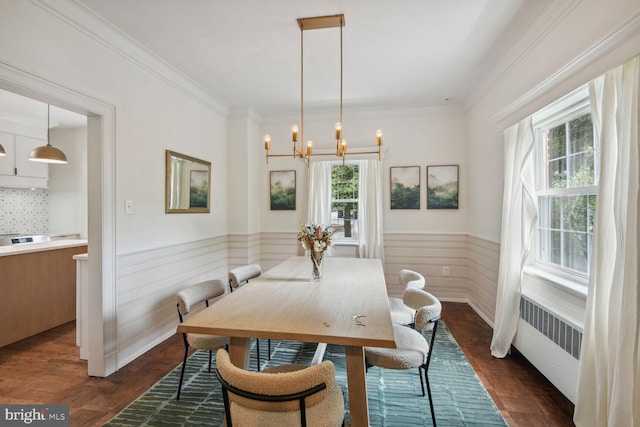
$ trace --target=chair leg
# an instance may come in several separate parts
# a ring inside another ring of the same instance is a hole
[[[181,374],[179,383],[178,388],[176,400],[179,400],[181,391],[181,388],[185,372],[186,365],[188,353],[188,347],[186,347],[182,366],[181,370]]]
[[[212,350],[210,350],[209,353],[209,359],[208,372],[211,373],[212,359]]]
[[[259,338],[256,338],[256,349],[257,367],[257,371],[259,371],[261,370],[260,357],[260,342]]]
[[[268,355],[267,360],[271,360],[271,341],[272,340],[268,339]]]
[[[422,367],[420,367],[418,368],[419,372],[419,376],[421,384],[422,395],[423,397],[425,396],[425,392],[424,383],[422,376]],[[426,376],[426,372],[425,370],[425,374]]]
[[[427,385],[427,389],[430,407],[433,425],[435,427],[436,427],[436,420],[434,408],[431,391],[426,368],[424,370],[425,380]]]

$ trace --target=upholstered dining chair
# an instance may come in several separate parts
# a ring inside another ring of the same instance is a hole
[[[203,304],[208,307],[210,299],[220,297],[226,293],[226,288],[224,283],[219,280],[208,280],[188,287],[177,293],[177,309],[180,323],[182,323],[185,317],[196,307]],[[212,351],[221,348],[228,347],[229,341],[229,337],[223,336],[186,333],[182,333],[185,347],[185,351],[178,388],[176,400],[179,400],[188,356],[189,346],[199,350],[209,350],[209,365],[208,369],[211,373]]]
[[[310,366],[290,364],[271,367],[259,372],[252,372],[241,369],[231,363],[228,353],[223,349],[219,349],[216,354],[216,367],[214,371],[222,386],[222,390],[226,421],[228,427],[272,426],[276,427],[287,426],[333,427],[343,425],[345,412],[343,392],[335,380],[335,365],[329,360]]]
[[[248,264],[232,269],[229,273],[229,286],[231,292],[244,284],[248,283],[250,279],[260,276],[262,271],[260,265],[256,264]],[[259,372],[261,369],[260,340],[256,338],[257,368]],[[271,340],[269,339],[267,343],[268,347],[267,361],[271,359]]]
[[[438,322],[440,320],[442,307],[440,302],[435,296],[421,289],[408,288],[404,291],[403,299],[408,305],[416,310],[415,329],[405,326],[393,324],[393,329],[396,348],[385,348],[365,347],[365,358],[367,369],[372,366],[376,366],[388,369],[409,369],[418,368],[423,397],[425,393],[424,383],[426,382],[433,426],[436,426],[436,419],[428,376],[428,370],[433,348]],[[429,343],[423,332],[431,331]],[[421,375],[424,371],[424,382]]]
[[[412,326],[414,326],[416,310],[404,303],[403,298],[395,297],[389,297],[389,303],[392,322],[394,324]],[[404,289],[410,288],[421,289],[425,289],[425,277],[419,273],[408,269],[404,269],[399,272],[400,285],[404,287]]]

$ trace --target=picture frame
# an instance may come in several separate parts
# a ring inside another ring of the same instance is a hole
[[[427,209],[458,209],[459,187],[459,165],[433,165],[427,167]]]
[[[403,166],[399,167],[390,167],[390,209],[420,209],[420,166]]]
[[[166,149],[165,156],[165,213],[210,213],[211,163],[207,161]]]
[[[283,171],[270,171],[270,210],[296,210],[296,170],[285,170]]]

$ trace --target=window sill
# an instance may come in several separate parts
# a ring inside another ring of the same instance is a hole
[[[586,301],[588,289],[588,281],[579,278],[571,279],[571,280],[558,275],[541,268],[532,266],[526,266],[523,271],[524,273],[542,280],[546,283],[573,296]]]
[[[331,243],[334,246],[359,246],[359,243],[356,241],[335,241]]]

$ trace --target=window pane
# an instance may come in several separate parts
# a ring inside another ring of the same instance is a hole
[[[596,200],[596,196],[594,195],[589,195],[588,198],[588,231],[589,233],[593,233],[594,229],[594,220],[595,214]]]
[[[588,242],[587,235],[582,233],[566,232],[564,235],[564,266],[582,272],[587,272],[588,258],[588,250],[587,246]]]
[[[593,152],[593,125],[591,119],[591,114],[585,114],[569,122],[569,131],[570,135],[569,146],[569,154],[585,152]]]
[[[546,261],[560,265],[562,261],[562,236],[560,231],[550,231],[549,234],[550,240],[549,257]]]
[[[332,167],[332,194],[331,217],[331,224],[334,229],[334,239],[341,240],[341,239],[354,240],[358,240],[358,199],[359,195],[358,182],[358,165],[351,165],[339,166],[337,165]]]
[[[554,159],[566,156],[566,128],[565,124],[563,124],[554,128],[553,128],[548,131],[548,141],[549,145],[548,149],[549,155],[549,159]]]
[[[551,220],[550,227],[554,229],[561,229],[562,213],[563,207],[561,198],[557,197],[549,197],[551,206],[550,213]]]
[[[550,161],[549,164],[549,177],[548,175],[549,188],[566,188],[566,178],[567,170],[566,163],[566,159],[567,158],[563,157],[558,159]]]
[[[584,153],[569,157],[569,169],[570,173],[568,186],[571,188],[576,188],[594,185],[594,163],[593,150],[589,153]]]
[[[563,222],[563,229],[568,230],[587,232],[588,223],[588,196],[584,195],[580,196],[570,197],[564,197]]]

